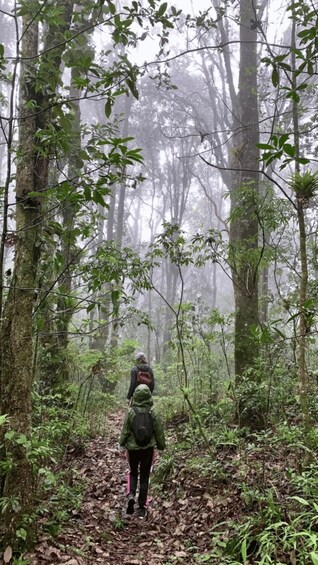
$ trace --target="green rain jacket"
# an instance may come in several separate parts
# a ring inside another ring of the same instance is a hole
[[[142,384],[137,386],[134,392],[131,406],[136,406],[143,411],[150,407],[150,413],[152,417],[153,427],[153,435],[150,441],[146,446],[141,448],[136,442],[133,432],[132,425],[133,419],[135,415],[135,411],[130,407],[126,415],[119,442],[121,447],[124,447],[129,450],[135,450],[146,449],[150,447],[156,447],[160,450],[165,450],[165,438],[163,426],[160,418],[153,406],[153,402],[151,392],[147,385]]]

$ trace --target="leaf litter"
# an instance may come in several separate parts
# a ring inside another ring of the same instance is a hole
[[[229,520],[236,520],[252,511],[242,498],[241,487],[243,480],[251,486],[259,483],[260,458],[264,458],[264,453],[251,453],[245,469],[239,456],[226,449],[215,454],[215,462],[223,469],[220,477],[189,467],[189,456],[204,455],[203,449],[178,452],[172,474],[164,478],[162,488],[150,485],[150,502],[146,519],[126,515],[126,478],[128,467],[125,455],[118,450],[118,440],[123,419],[123,412],[109,415],[107,435],[93,439],[87,445],[85,451],[75,458],[70,452],[64,464],[72,468],[75,481],[85,482],[85,494],[80,508],[70,512],[69,520],[55,537],[49,537],[46,531],[40,532],[38,542],[34,551],[24,556],[34,565],[46,564],[89,565],[97,564],[110,565],[166,565],[175,564],[193,565],[203,562],[195,556],[206,557],[213,546],[212,528]],[[270,452],[266,463],[271,471],[269,479],[272,486],[277,483],[277,489],[282,489],[283,468],[288,462],[282,453],[277,458]],[[225,539],[230,535],[223,525]],[[156,455],[156,465],[160,464],[160,455]],[[208,563],[219,563],[208,559]]]

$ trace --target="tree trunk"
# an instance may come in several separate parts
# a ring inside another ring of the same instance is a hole
[[[32,406],[31,401],[33,369],[32,316],[39,258],[42,205],[42,200],[38,194],[45,190],[47,185],[50,148],[36,141],[35,135],[49,124],[51,99],[59,80],[61,57],[65,44],[51,51],[56,32],[64,33],[69,26],[73,7],[71,0],[60,0],[59,4],[64,10],[65,20],[63,24],[49,26],[44,47],[46,55],[42,57],[36,75],[34,65],[38,52],[38,27],[33,16],[27,15],[23,17],[22,50],[23,58],[21,62],[19,114],[19,151],[16,176],[16,241],[15,258],[12,279],[7,300],[5,304],[0,333],[1,414],[8,414],[10,429],[21,438],[18,444],[13,437],[4,442],[5,455],[12,463],[5,475],[2,486],[2,496],[9,499],[16,498],[19,504],[19,511],[14,510],[9,504],[3,515],[5,531],[4,542],[14,542],[15,532],[23,515],[31,513],[33,499],[33,483],[32,468],[27,456],[27,446],[31,433]],[[37,89],[37,78],[43,79],[42,72],[48,73],[48,65],[51,70],[51,83],[48,87],[48,91]],[[35,102],[38,112],[33,110]],[[31,526],[27,534],[32,535]]]
[[[76,243],[74,239],[74,225],[77,206],[71,203],[66,203],[63,207],[62,213],[63,223],[63,232],[62,236],[61,249],[63,260],[63,275],[60,280],[59,289],[60,294],[57,303],[57,310],[58,310],[56,323],[59,348],[59,361],[60,369],[57,374],[57,382],[54,383],[54,388],[58,387],[68,382],[70,377],[69,372],[69,364],[67,358],[67,351],[69,340],[69,325],[74,311],[71,300],[72,282],[72,274],[74,271],[74,263],[76,255]],[[71,152],[68,161],[68,176],[74,186],[74,192],[76,192],[80,165],[79,157],[81,148],[81,117],[79,100],[80,98],[80,93],[75,87],[71,85],[70,90],[70,98],[73,99],[72,105],[73,113]],[[77,72],[72,68],[72,82],[75,77]]]
[[[1,413],[9,415],[9,427],[17,434],[23,434],[29,439],[31,432],[31,423],[32,355],[32,315],[38,255],[38,245],[39,219],[41,212],[40,198],[29,196],[29,193],[35,190],[35,184],[42,171],[38,171],[34,146],[34,137],[37,127],[35,115],[28,107],[28,101],[36,98],[28,78],[32,72],[32,61],[38,52],[38,26],[31,17],[25,16],[23,23],[22,55],[26,58],[21,64],[20,89],[20,130],[19,148],[20,158],[17,163],[16,180],[16,240],[14,269],[8,297],[4,309],[1,331]],[[16,527],[23,513],[31,511],[33,499],[33,481],[31,465],[27,457],[26,449],[24,445],[7,440],[5,444],[5,455],[12,458],[12,465],[5,475],[2,497],[17,497],[19,504],[20,512],[15,512],[9,506],[3,516],[5,532],[4,543],[13,540]]]
[[[300,264],[299,307],[298,348],[297,354],[298,368],[298,376],[300,391],[300,399],[304,424],[306,432],[309,432],[311,425],[311,421],[309,405],[309,386],[306,353],[307,329],[306,308],[308,281],[307,239],[306,231],[305,214],[304,209],[306,205],[306,201],[301,194],[297,194],[296,202],[298,226],[299,230],[300,260]],[[299,105],[295,98],[292,101],[292,110],[295,152],[296,159],[300,157],[300,140],[299,119],[298,115],[299,109]],[[292,86],[293,92],[297,93],[297,79],[295,53],[296,47],[296,25],[295,18],[293,18],[292,25],[292,45],[291,56],[292,78]],[[300,169],[299,162],[295,160],[295,173],[299,175]]]
[[[255,19],[253,0],[241,0],[240,9],[240,68],[239,75],[238,118],[234,125],[240,133],[236,137],[233,153],[232,167],[235,169],[231,193],[230,258],[234,286],[235,308],[235,375],[238,383],[246,370],[253,366],[254,361],[258,356],[258,348],[252,334],[253,327],[259,325],[258,310],[258,224],[257,213],[259,181],[258,165],[259,151],[256,146],[259,141],[258,110],[257,79],[257,31],[251,28],[251,20]]]

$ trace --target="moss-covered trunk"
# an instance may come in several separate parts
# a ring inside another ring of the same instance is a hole
[[[1,330],[1,413],[9,416],[9,429],[29,439],[31,431],[32,350],[32,314],[34,298],[38,249],[38,230],[41,207],[39,199],[28,195],[35,190],[35,173],[36,167],[34,147],[34,135],[37,127],[35,113],[28,108],[28,101],[33,98],[30,83],[32,65],[25,60],[21,65],[20,88],[20,106],[19,123],[20,127],[19,158],[17,165],[16,180],[16,240],[14,269],[8,297],[4,309]],[[33,484],[31,468],[25,445],[16,443],[13,438],[4,442],[6,459],[13,461],[2,481],[2,497],[16,499],[22,513],[27,512],[32,508]],[[22,55],[31,60],[38,54],[38,26],[25,16],[23,27]],[[10,504],[3,515],[5,532],[4,540],[10,542],[20,517]]]
[[[61,55],[65,47],[63,42],[53,49],[54,40],[61,38],[69,26],[73,7],[71,0],[61,0],[57,3],[64,10],[65,24],[50,24],[47,28],[43,52],[46,54],[38,59],[38,25],[33,14],[24,15],[23,21],[19,111],[19,150],[17,158],[16,185],[16,242],[13,275],[7,299],[4,308],[0,332],[0,402],[1,414],[8,414],[8,432],[4,439],[2,457],[9,462],[1,482],[1,495],[7,503],[1,517],[2,543],[15,545],[15,533],[25,515],[30,515],[33,503],[33,475],[28,453],[31,435],[32,413],[33,347],[33,329],[32,318],[37,282],[37,272],[40,252],[42,220],[42,195],[47,188],[49,160],[52,147],[38,141],[37,137],[50,123],[52,101],[60,76]],[[27,532],[28,540],[32,540],[32,529],[29,522],[25,522],[24,527]],[[44,80],[49,72],[51,79],[50,85]],[[38,67],[33,63],[38,60]]]
[[[253,327],[258,325],[259,321],[258,314],[258,222],[257,215],[259,180],[258,165],[259,151],[255,145],[259,142],[257,78],[257,32],[251,28],[250,21],[255,17],[252,0],[241,0],[240,55],[239,89],[238,102],[238,114],[235,125],[238,132],[235,138],[235,142],[232,153],[232,166],[234,170],[231,192],[230,256],[234,288],[235,304],[235,373],[238,380],[246,370],[253,366],[253,362],[258,355],[258,349],[253,336]]]

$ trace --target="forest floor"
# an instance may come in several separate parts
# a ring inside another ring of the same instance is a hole
[[[43,517],[35,550],[26,556],[32,565],[46,564],[87,565],[101,564],[108,565],[195,565],[206,562],[216,565],[220,562],[212,557],[213,551],[222,540],[222,529],[226,528],[223,539],[228,538],[230,525],[256,510],[253,498],[251,504],[248,498],[257,486],[268,483],[286,495],[289,489],[285,474],[286,465],[293,466],[288,454],[275,449],[270,451],[257,449],[243,455],[231,445],[223,447],[215,456],[212,473],[210,467],[204,469],[203,449],[190,452],[180,449],[175,457],[170,459],[173,470],[165,475],[162,488],[150,484],[150,500],[146,519],[126,515],[126,480],[128,467],[124,454],[118,452],[118,440],[123,419],[123,412],[116,412],[108,418],[106,434],[89,441],[82,452],[69,453],[64,464],[69,471],[73,482],[84,485],[85,489],[81,505],[71,510],[69,518],[53,536],[47,527],[48,517]],[[168,439],[170,446],[175,440],[176,427]],[[221,530],[221,537],[210,532],[213,527]],[[160,467],[160,453],[155,464]],[[169,472],[169,456],[165,464]]]
[[[124,454],[118,452],[118,440],[123,419],[123,412],[111,415],[108,421],[107,435],[93,439],[86,445],[85,452],[77,457],[70,457],[66,465],[72,466],[72,474],[86,485],[85,494],[80,509],[74,509],[70,518],[55,537],[41,533],[34,552],[25,556],[33,565],[62,563],[68,565],[82,565],[100,563],[106,565],[160,565],[174,563],[198,563],[192,559],[193,551],[203,554],[206,548],[210,547],[211,536],[210,531],[212,498],[206,490],[205,480],[199,481],[190,480],[180,493],[177,480],[172,481],[171,487],[164,493],[150,486],[148,511],[145,519],[126,515],[126,480],[128,467]],[[156,451],[157,463],[161,457]],[[46,517],[43,522],[45,532]]]

